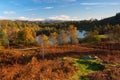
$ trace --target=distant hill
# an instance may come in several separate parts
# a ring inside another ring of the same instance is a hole
[[[98,20],[98,25],[103,25],[108,24],[113,25],[120,24],[120,13],[115,14],[117,15],[107,18],[103,19],[99,21]]]
[[[51,20],[39,21],[33,21],[33,23],[37,23],[40,27],[47,27],[45,26],[49,27],[53,27],[57,29],[63,28],[66,29],[69,25],[73,25],[77,27],[79,31],[80,30],[83,31],[81,30],[89,31],[94,30],[96,26],[98,28],[100,26],[105,27],[103,26],[110,24],[108,25],[113,25],[113,26],[117,24],[120,24],[120,13],[115,14],[117,15],[107,18],[105,18],[101,20],[94,19],[92,20],[88,20],[74,21],[61,21],[57,20],[59,21],[55,20]]]
[[[65,21],[55,20],[51,20],[37,21],[29,21],[15,20],[14,21],[10,20],[0,20],[0,26],[6,25],[7,24],[13,26],[12,24],[18,25],[17,24],[17,23],[26,24],[26,23],[29,24],[33,24],[39,26],[37,27],[45,28],[46,27],[55,28],[55,30],[64,29],[65,29],[71,25],[75,25],[73,26],[77,27],[78,30],[83,31],[83,30],[86,31],[91,31],[97,28],[101,28],[100,27],[104,29],[105,26],[108,25],[108,24],[113,26],[117,24],[120,24],[120,13],[115,14],[117,15],[111,17],[105,18],[101,20],[94,19],[88,20],[74,21]],[[23,27],[22,25],[21,27]]]

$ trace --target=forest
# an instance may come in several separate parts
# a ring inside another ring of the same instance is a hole
[[[117,15],[111,17],[99,20],[95,19],[86,20],[78,21],[33,21],[11,20],[0,20],[0,80],[120,80],[120,13],[115,14]],[[78,31],[85,31],[84,38],[78,38]]]

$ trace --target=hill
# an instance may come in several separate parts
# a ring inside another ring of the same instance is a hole
[[[117,15],[107,18],[103,19],[99,21],[98,20],[99,25],[103,25],[108,24],[113,25],[120,24],[120,13],[115,14]]]

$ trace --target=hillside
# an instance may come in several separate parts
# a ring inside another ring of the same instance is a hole
[[[104,27],[104,26],[109,24],[110,25],[114,26],[115,25],[120,24],[120,13],[118,13],[114,16],[110,16],[112,17],[105,18],[101,20],[94,19],[88,20],[74,21],[44,21],[40,22],[42,21],[38,21],[32,22],[37,24],[41,27],[46,27],[46,26],[51,27],[58,28],[56,29],[64,28],[64,29],[70,25],[74,25],[75,26],[80,30],[90,31],[95,29],[95,28],[100,26]]]
[[[117,15],[107,18],[103,19],[99,21],[98,20],[99,25],[103,25],[108,24],[113,25],[120,24],[120,13],[115,14]]]

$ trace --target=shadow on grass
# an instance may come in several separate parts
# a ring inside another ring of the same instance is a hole
[[[83,61],[78,60],[77,62],[80,64],[87,66],[87,69],[94,71],[96,71],[100,70],[100,71],[104,70],[105,66],[95,62],[88,61],[84,60],[86,61],[81,60]]]

